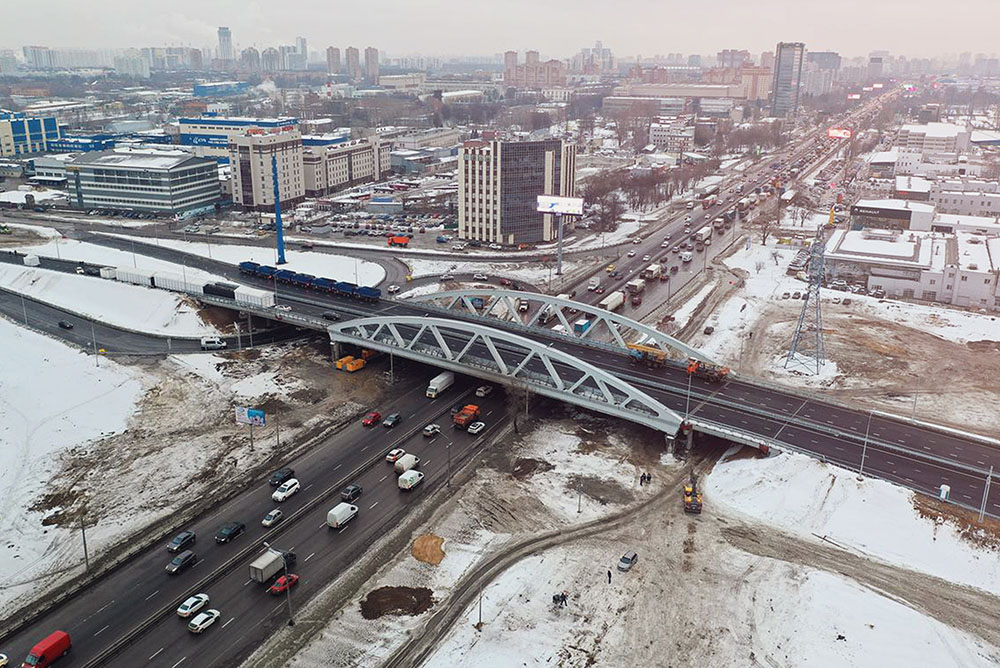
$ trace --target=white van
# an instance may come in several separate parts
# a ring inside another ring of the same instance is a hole
[[[422,472],[414,470],[409,470],[398,477],[398,488],[405,491],[412,489],[421,483],[424,477]]]
[[[329,511],[327,517],[327,524],[330,528],[339,529],[358,514],[358,508],[357,506],[342,502]]]
[[[202,337],[200,340],[200,345],[202,350],[216,350],[225,349],[227,346],[226,342],[220,337]]]
[[[408,453],[397,459],[394,465],[394,469],[397,474],[402,474],[410,470],[418,467],[420,462],[419,458],[412,454]]]

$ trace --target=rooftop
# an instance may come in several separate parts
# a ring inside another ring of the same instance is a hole
[[[900,131],[906,131],[910,133],[918,133],[923,134],[927,137],[943,138],[948,137],[954,137],[967,131],[966,127],[948,123],[936,122],[925,124],[906,124],[900,127]]]
[[[907,210],[928,213],[933,213],[935,209],[934,205],[899,199],[860,199],[854,205],[854,207],[895,210]]]
[[[929,193],[931,189],[931,182],[925,178],[910,176],[895,176],[895,190],[898,192],[910,192]]]
[[[123,150],[94,152],[81,155],[74,160],[74,164],[85,164],[106,167],[124,167],[139,169],[167,170],[178,166],[189,160],[206,161],[215,161],[205,158],[198,158],[184,151],[176,150],[129,149]]]

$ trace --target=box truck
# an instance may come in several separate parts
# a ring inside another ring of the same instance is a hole
[[[453,372],[444,372],[431,379],[425,393],[426,397],[434,399],[440,394],[453,385],[455,379]]]
[[[249,575],[251,580],[260,583],[265,583],[285,568],[286,561],[289,569],[295,564],[296,558],[294,553],[290,552],[283,552],[270,548],[249,565]]]

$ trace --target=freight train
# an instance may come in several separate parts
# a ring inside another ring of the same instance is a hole
[[[244,274],[310,289],[367,302],[378,302],[383,294],[379,288],[364,286],[359,286],[353,283],[339,281],[281,269],[248,261],[239,264],[239,271]]]

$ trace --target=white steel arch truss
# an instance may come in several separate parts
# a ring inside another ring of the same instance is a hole
[[[350,344],[391,353],[465,374],[496,381],[512,387],[523,387],[536,393],[610,415],[627,419],[670,434],[675,434],[682,420],[680,416],[649,395],[613,375],[567,353],[511,332],[461,320],[407,316],[380,316],[350,320],[328,326],[328,332],[332,342]]]
[[[500,320],[521,327],[546,330],[543,326],[555,318],[562,327],[561,334],[602,346],[616,348],[627,355],[627,343],[637,343],[657,348],[666,354],[712,362],[710,358],[700,351],[645,324],[595,306],[538,293],[497,289],[472,288],[439,292],[405,299],[413,303],[437,304],[447,310],[457,309],[474,316]],[[591,324],[583,331],[578,333],[572,324],[584,316]],[[527,300],[529,308],[526,313],[520,310],[518,300]],[[609,341],[600,341],[596,338],[603,334]],[[578,313],[570,314],[569,309],[576,309]]]

